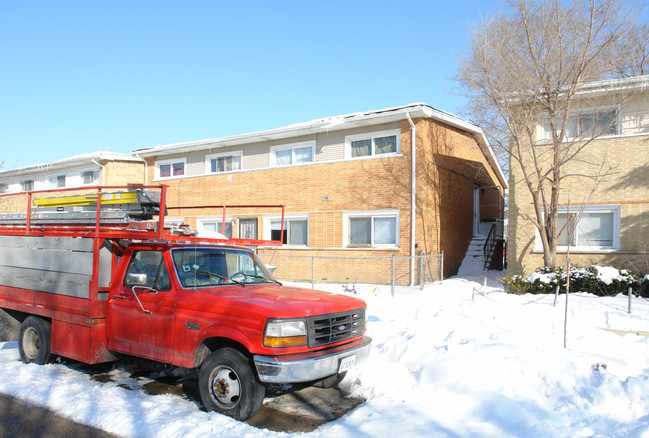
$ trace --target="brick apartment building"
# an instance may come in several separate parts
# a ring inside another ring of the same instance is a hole
[[[396,280],[400,285],[416,282],[418,267],[410,256],[444,253],[444,276],[452,275],[457,271],[472,238],[482,222],[502,219],[505,178],[482,131],[477,127],[453,115],[439,111],[425,104],[412,105],[326,118],[265,131],[229,137],[166,145],[136,150],[131,155],[102,152],[81,155],[45,164],[0,171],[0,194],[100,185],[167,184],[168,222],[186,223],[200,230],[223,231],[222,208],[182,208],[192,206],[281,204],[286,206],[284,245],[280,247],[258,247],[257,251],[265,262],[279,266],[275,272],[279,279],[389,283],[391,274],[388,259],[395,258],[399,270],[407,273]],[[228,237],[273,240],[280,239],[281,209],[236,208],[226,211],[225,233]],[[0,213],[17,212],[16,202],[24,211],[25,197],[0,197]],[[327,256],[320,260],[316,274],[310,256]]]
[[[141,184],[144,182],[144,165],[143,160],[132,155],[109,152],[93,152],[46,163],[0,171],[0,195],[25,193],[32,191],[44,191],[52,189],[75,188],[81,188],[85,186]],[[0,213],[15,213],[24,211],[27,199],[23,196],[0,197]]]
[[[280,248],[260,247],[258,251],[264,261],[280,265],[276,272],[277,278],[301,280],[313,279],[312,261],[307,258],[288,259],[285,255],[299,255],[337,257],[318,269],[315,281],[346,281],[387,283],[390,275],[384,264],[352,260],[357,257],[395,257],[444,253],[444,276],[456,273],[469,244],[480,223],[503,218],[503,194],[507,184],[502,171],[485,137],[479,128],[453,115],[439,111],[425,104],[412,104],[405,106],[325,118],[270,130],[228,137],[165,145],[132,151],[134,155],[146,160],[146,183],[168,185],[168,205],[177,207],[255,204],[282,204],[286,206],[284,245]],[[225,232],[228,237],[278,239],[281,226],[280,210],[231,209],[226,212]],[[187,223],[201,230],[223,230],[222,209],[180,209],[170,210],[167,220]],[[411,278],[400,278],[399,283],[414,282]]]

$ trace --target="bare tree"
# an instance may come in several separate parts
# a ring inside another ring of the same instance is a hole
[[[507,9],[476,25],[471,35],[469,51],[460,57],[456,79],[460,85],[461,93],[469,98],[467,113],[475,123],[483,128],[502,161],[508,161],[518,179],[529,191],[534,212],[525,216],[538,230],[543,247],[544,264],[555,268],[557,246],[564,224],[560,229],[558,211],[561,189],[568,179],[582,179],[592,183],[613,172],[606,158],[588,152],[593,140],[616,129],[616,112],[583,112],[583,108],[595,108],[597,95],[591,92],[596,81],[607,80],[607,93],[617,93],[616,102],[621,103],[628,92],[616,79],[647,71],[647,28],[637,24],[637,4],[618,0],[507,0]]]

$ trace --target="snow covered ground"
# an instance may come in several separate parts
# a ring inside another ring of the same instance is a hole
[[[296,436],[353,438],[382,436],[399,437],[425,436],[442,437],[630,437],[649,436],[649,338],[633,333],[649,331],[649,301],[634,298],[632,314],[627,313],[627,297],[596,298],[587,294],[571,294],[569,298],[567,349],[563,345],[565,295],[553,306],[554,296],[517,296],[505,294],[496,274],[490,272],[486,289],[473,293],[484,282],[484,273],[464,268],[460,276],[423,289],[398,288],[396,297],[391,296],[389,286],[358,285],[359,295],[368,302],[369,334],[374,340],[370,359],[349,372],[342,386],[352,396],[366,398],[366,402],[336,421],[330,422],[309,433],[281,433],[262,430],[214,413],[203,412],[197,404],[176,395],[149,395],[143,391],[124,389],[115,382],[101,383],[70,367],[59,364],[43,366],[21,364],[16,342],[0,343],[0,392],[49,408],[71,419],[121,436],[252,437]],[[324,289],[341,291],[340,285],[320,285]]]

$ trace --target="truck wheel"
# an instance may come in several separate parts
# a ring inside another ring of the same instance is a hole
[[[19,351],[21,359],[24,363],[35,363],[41,365],[52,362],[51,347],[51,323],[41,318],[33,316],[29,316],[23,322],[20,329],[19,338]]]
[[[223,348],[213,352],[202,364],[199,375],[199,386],[202,402],[207,410],[213,410],[241,421],[246,421],[255,415],[261,407],[265,393],[265,388],[257,379],[251,367],[248,359],[240,352],[231,348]]]
[[[326,378],[319,380],[312,385],[319,388],[327,389],[337,387],[342,381],[345,377],[347,372],[346,371],[341,373],[335,374]]]

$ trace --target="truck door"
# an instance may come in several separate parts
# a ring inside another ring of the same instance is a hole
[[[109,346],[111,350],[165,362],[171,362],[173,357],[173,325],[175,310],[175,293],[172,289],[167,262],[163,251],[153,250],[140,250],[133,253],[124,278],[111,297],[107,315]]]

